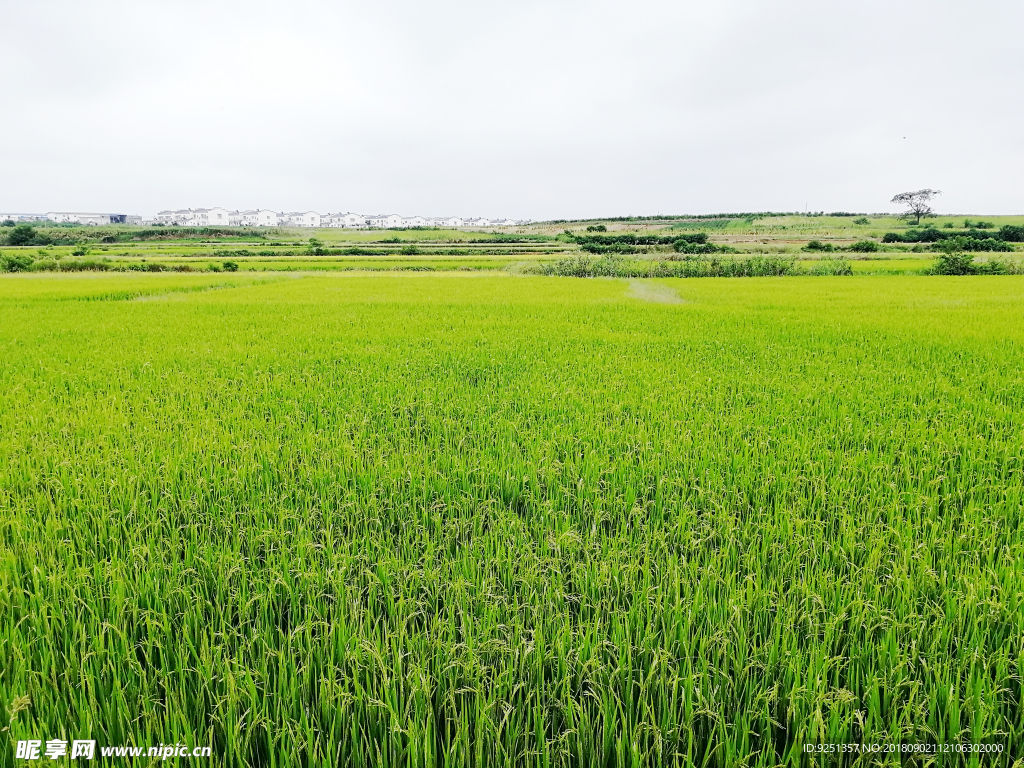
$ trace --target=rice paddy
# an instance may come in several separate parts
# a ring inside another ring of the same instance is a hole
[[[814,756],[804,744],[993,744],[1002,753],[936,757],[938,764],[1009,765],[1024,755],[1024,476],[1024,278],[907,276],[629,280],[525,277],[458,271],[441,274],[33,274],[0,276],[0,695],[8,740],[93,738],[104,744],[210,744],[213,766],[725,766],[929,764],[929,756],[896,754]]]

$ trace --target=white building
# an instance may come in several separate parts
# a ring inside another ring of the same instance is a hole
[[[259,210],[249,210],[237,212],[237,219],[240,226],[277,226],[279,223],[279,218],[276,212],[270,210],[263,209]]]
[[[50,212],[45,215],[45,219],[57,223],[71,223],[95,226],[106,225],[113,223],[126,223],[127,216],[123,214],[112,214],[77,212]]]
[[[367,216],[360,214],[349,212],[343,213],[339,212],[334,214],[325,214],[320,217],[320,228],[365,228],[367,225]]]
[[[402,228],[406,226],[404,217],[396,214],[385,214],[366,217],[366,226],[373,228],[389,228],[387,229]]]
[[[288,226],[312,228],[319,228],[321,225],[321,217],[318,213],[311,211],[305,212],[297,212],[283,213],[279,215],[279,220],[282,225]]]
[[[156,216],[156,223],[172,226],[189,226],[193,225],[195,218],[194,212],[190,209],[183,209],[181,210],[168,210],[160,211]]]
[[[418,227],[427,226],[427,219],[420,216],[415,216],[411,217],[404,217],[402,227]]]
[[[217,207],[206,210],[206,226],[230,226],[230,212],[222,208]]]

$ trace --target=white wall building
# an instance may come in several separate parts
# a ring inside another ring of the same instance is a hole
[[[317,228],[321,227],[321,217],[318,213],[311,211],[305,212],[297,212],[283,213],[279,215],[279,220],[282,225],[298,227]]]
[[[279,222],[279,218],[276,212],[264,209],[259,210],[249,210],[237,212],[237,218],[241,226],[277,226]]]
[[[57,223],[75,223],[89,225],[158,223],[170,226],[220,227],[229,226],[269,227],[275,226],[348,228],[471,227],[513,226],[531,223],[527,220],[445,217],[401,216],[397,214],[368,215],[351,212],[322,215],[314,211],[279,213],[267,209],[234,211],[218,207],[208,208],[169,210],[160,211],[153,219],[117,214],[70,212],[50,212],[46,214],[0,214],[0,220],[26,221],[47,220]]]
[[[168,210],[160,211],[156,216],[156,222],[170,226],[188,226],[192,225],[195,219],[194,212],[190,209],[183,209],[181,210]]]
[[[50,212],[45,215],[45,219],[57,223],[71,223],[96,226],[114,223],[126,223],[127,216],[123,214],[111,214],[76,212]]]
[[[217,207],[207,210],[207,226],[230,226],[230,213],[225,209]]]
[[[320,227],[329,228],[365,228],[367,225],[367,216],[360,214],[350,212],[340,213],[321,215],[321,220]]]

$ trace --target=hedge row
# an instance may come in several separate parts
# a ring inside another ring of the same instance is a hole
[[[823,260],[814,264],[809,270],[792,258],[758,256],[745,259],[721,259],[699,256],[680,260],[643,262],[623,259],[610,253],[599,258],[584,256],[571,256],[542,266],[542,273],[551,276],[585,277],[656,278],[784,276],[814,274],[819,275],[852,275],[852,267],[844,260]]]
[[[1016,226],[1004,226],[995,233],[974,229],[960,230],[942,230],[932,227],[917,230],[911,229],[902,234],[894,232],[886,233],[883,238],[883,243],[932,243],[957,237],[964,237],[979,241],[992,240],[1006,242],[1024,242],[1024,227]]]

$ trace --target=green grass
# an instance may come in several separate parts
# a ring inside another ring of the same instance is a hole
[[[811,766],[800,745],[819,742],[998,743],[1007,752],[972,764],[1005,765],[1024,750],[1021,686],[1024,627],[1024,419],[1024,278],[912,277],[662,280],[683,302],[650,304],[627,296],[627,282],[449,273],[441,275],[22,275],[0,277],[0,696],[10,726],[3,739],[94,738],[101,743],[213,745],[214,765]],[[26,694],[32,705],[12,715],[12,701]]]

